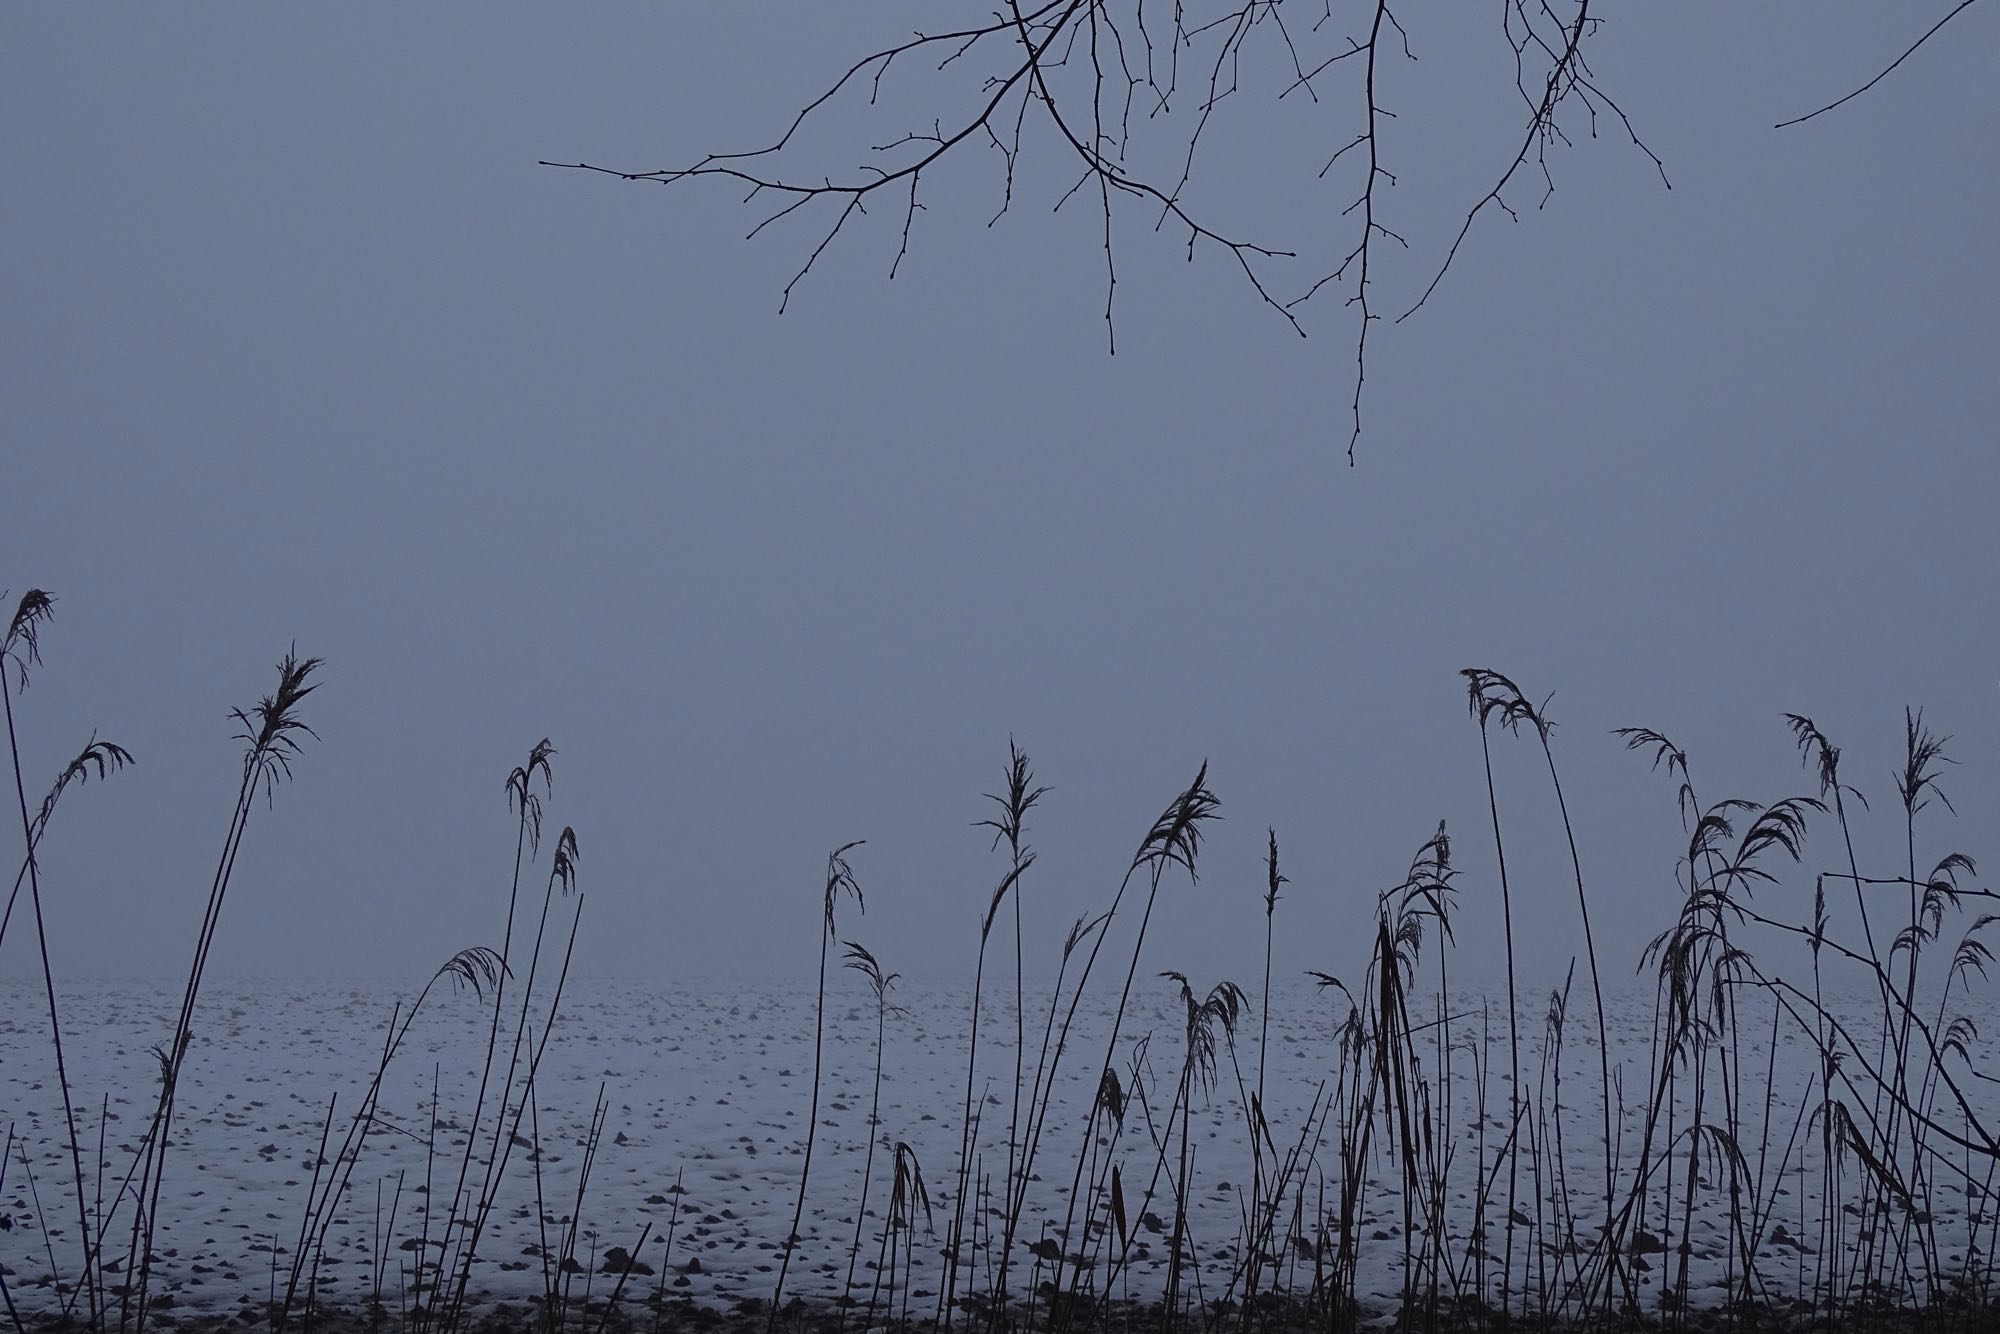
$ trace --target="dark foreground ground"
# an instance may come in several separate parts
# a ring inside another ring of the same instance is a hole
[[[1053,1320],[1048,1309],[1016,1311],[1011,1334],[1341,1334],[1345,1331],[1395,1331],[1399,1334],[1631,1334],[1641,1331],[1683,1331],[1694,1334],[1805,1334],[1810,1330],[1878,1334],[2000,1334],[2000,1305],[1971,1299],[1920,1307],[1879,1301],[1838,1312],[1776,1306],[1700,1308],[1680,1313],[1642,1312],[1585,1321],[1514,1315],[1508,1318],[1491,1309],[1455,1308],[1400,1318],[1394,1310],[1351,1309],[1332,1314],[1324,1305],[1290,1300],[1261,1302],[1248,1312],[1233,1303],[1170,1315],[1158,1304],[1109,1303],[1076,1308]],[[560,1321],[545,1321],[538,1302],[495,1305],[469,1318],[460,1334],[765,1334],[773,1328],[768,1303],[750,1299],[727,1307],[643,1298],[614,1305],[596,1301],[572,1307]],[[788,1303],[774,1325],[779,1334],[930,1334],[939,1328],[932,1319],[894,1317],[795,1301]],[[282,1321],[285,1334],[418,1334],[420,1326],[400,1312],[343,1308],[290,1313]],[[279,1328],[280,1311],[252,1301],[226,1313],[162,1311],[148,1319],[149,1328],[176,1334],[250,1334]],[[82,1320],[24,1313],[7,1323],[19,1334],[66,1334],[88,1328]],[[987,1313],[967,1311],[951,1327],[966,1334],[994,1334],[996,1326]]]

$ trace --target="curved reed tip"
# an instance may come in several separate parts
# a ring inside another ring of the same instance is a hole
[[[49,619],[52,615],[54,596],[43,589],[30,589],[25,592],[19,602],[10,624],[8,635],[10,640],[16,636],[27,632],[40,623]]]
[[[847,958],[843,966],[863,973],[868,980],[878,1003],[884,1002],[888,992],[901,975],[896,973],[884,973],[875,957],[864,947],[852,941],[844,941],[843,945]]]
[[[1521,724],[1525,722],[1535,729],[1539,738],[1546,744],[1556,724],[1545,715],[1550,694],[1539,708],[1529,701],[1518,685],[1502,673],[1484,668],[1465,668],[1458,673],[1467,680],[1470,715],[1484,727],[1497,713],[1500,726],[1517,735]]]
[[[854,898],[857,909],[865,913],[865,901],[862,891],[846,858],[848,852],[864,844],[866,840],[853,840],[834,849],[828,854],[823,905],[823,923],[826,934],[831,939],[835,933],[834,919],[837,900],[842,893],[849,894]]]
[[[541,798],[532,791],[535,778],[540,777],[544,794],[552,794],[552,767],[549,760],[556,752],[548,737],[544,737],[532,747],[527,762],[509,772],[504,785],[510,809],[519,815],[530,846],[538,851],[543,810]]]
[[[1172,862],[1182,865],[1193,879],[1198,879],[1196,863],[1201,839],[1201,823],[1219,818],[1220,800],[1206,786],[1207,763],[1204,759],[1191,785],[1174,799],[1149,830],[1134,858],[1133,867],[1158,862]]]
[[[576,864],[581,857],[572,826],[565,826],[559,836],[551,870],[551,884],[559,886],[565,898],[574,893],[577,879]]]
[[[478,998],[483,998],[486,989],[495,986],[501,977],[511,975],[506,963],[498,952],[488,947],[474,946],[461,951],[448,960],[438,971],[436,978],[449,978],[457,989],[470,988]]]
[[[10,657],[14,662],[20,687],[25,689],[29,681],[28,667],[40,664],[39,633],[41,626],[52,618],[54,597],[43,589],[30,589],[19,600],[5,636],[0,642],[0,670]]]

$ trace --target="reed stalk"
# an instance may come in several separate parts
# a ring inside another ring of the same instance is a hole
[[[98,1286],[98,1257],[92,1246],[86,1183],[62,1033],[61,1016],[47,943],[37,844],[63,780],[44,804],[40,825],[29,816],[13,702],[14,689],[28,687],[30,665],[40,665],[39,630],[53,615],[53,596],[41,590],[30,590],[19,600],[4,638],[0,638],[0,699],[3,703],[9,753],[24,844],[24,861],[58,1086],[62,1103],[66,1143],[71,1161],[82,1265],[77,1283],[87,1297],[90,1328],[101,1326],[101,1301]],[[121,763],[126,757],[117,747],[110,747]],[[0,917],[0,939],[4,939],[5,919]],[[13,681],[9,680],[8,665],[13,666]],[[6,912],[11,916],[12,895]],[[98,761],[101,778],[104,759]]]
[[[840,897],[851,894],[858,911],[866,911],[862,893],[845,855],[865,840],[857,840],[839,846],[828,854],[822,901],[822,922],[814,1033],[814,1067],[804,1153],[794,1217],[787,1236],[767,1320],[767,1334],[775,1330],[781,1308],[782,1296],[792,1257],[801,1239],[799,1233],[806,1201],[817,1128],[823,1065],[827,949],[836,937],[835,911]]]
[[[252,708],[232,711],[246,746],[234,808],[212,880],[176,1024],[168,1045],[155,1049],[161,1068],[161,1093],[141,1151],[145,1167],[138,1186],[143,1207],[134,1214],[134,1247],[139,1268],[135,1291],[138,1309],[132,1315],[135,1330],[143,1334],[148,1313],[149,1289],[166,1164],[179,1081],[191,1037],[193,1018],[213,943],[255,799],[261,790],[269,802],[277,786],[291,777],[291,761],[300,754],[300,738],[317,736],[298,715],[300,704],[319,687],[309,679],[321,664],[318,658],[300,658],[293,649],[278,663],[279,681],[275,690]],[[124,1329],[130,1302],[121,1303],[120,1328]]]
[[[875,957],[863,947],[852,942],[843,942],[848,957],[844,966],[862,973],[870,985],[876,1013],[875,1056],[867,1139],[855,1225],[846,1278],[839,1300],[838,1330],[844,1330],[862,1238],[872,1174],[875,1143],[879,1134],[881,1093],[887,1017],[892,1010],[902,1014],[901,1008],[890,1004],[888,995],[899,975],[895,973],[884,973]]]

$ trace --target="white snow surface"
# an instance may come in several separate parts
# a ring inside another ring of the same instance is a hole
[[[472,1278],[481,1300],[516,1300],[541,1291],[544,1241],[552,1250],[573,1213],[581,1219],[575,1257],[600,1296],[616,1279],[596,1272],[609,1247],[631,1248],[650,1221],[641,1260],[661,1273],[629,1281],[627,1300],[653,1290],[715,1304],[770,1295],[799,1186],[814,1061],[813,984],[572,981],[540,1070],[524,1137],[539,1123],[540,1161],[514,1148]],[[181,1311],[225,1309],[283,1290],[332,1102],[332,1144],[338,1144],[383,1049],[395,987],[274,982],[208,986],[199,1007],[166,1172],[155,1284]],[[942,1281],[941,1248],[952,1219],[966,1081],[970,988],[897,983],[886,1031],[879,1125],[869,1126],[876,1030],[873,999],[859,975],[832,970],[818,1139],[787,1295],[833,1296],[846,1284],[868,1140],[876,1142],[855,1282],[867,1301],[888,1209],[895,1144],[912,1147],[930,1193],[931,1224],[917,1210],[913,1276],[897,1290],[926,1314]],[[450,1195],[479,1083],[491,1004],[439,990],[388,1071],[378,1128],[367,1137],[317,1270],[323,1301],[365,1302],[378,1283],[390,1311],[405,1301],[418,1253],[433,1259]],[[0,1193],[0,1263],[23,1309],[56,1307],[78,1262],[77,1209],[40,985],[17,975],[0,983],[0,1124],[13,1144]],[[92,1213],[111,1208],[156,1099],[158,1062],[150,1048],[171,1034],[178,987],[80,982],[63,990],[64,1033]],[[1777,1211],[1765,1224],[1757,1271],[1772,1291],[1790,1293],[1819,1263],[1820,1129],[1799,1108],[1818,1093],[1812,1042],[1786,1021],[1771,1052],[1769,1001],[1738,1035],[1748,1090],[1739,1145]],[[1181,1071],[1184,1017],[1176,986],[1142,968],[1113,1064],[1127,1085],[1138,1040],[1149,1035],[1143,1086],[1114,1145],[1135,1247],[1113,1290],[1155,1296],[1165,1281],[1174,1211],[1165,1178],[1147,1200],[1157,1161],[1145,1114],[1162,1121]],[[1252,1169],[1237,1073],[1221,1043],[1218,1075],[1189,1129],[1194,1185],[1188,1222],[1204,1297],[1230,1285]],[[1015,1249],[1014,1290],[1031,1280],[1029,1244],[1060,1232],[1117,986],[1097,978],[1070,1037]],[[1468,997],[1453,1007],[1458,1138],[1447,1192],[1455,1253],[1473,1229],[1476,1161],[1504,1138],[1508,1059],[1503,1006]],[[1332,1090],[1345,1002],[1302,981],[1279,981],[1270,1016],[1265,1106],[1278,1156],[1293,1152],[1322,1081]],[[1536,1180],[1525,1158],[1516,1184],[1524,1217],[1566,1185],[1585,1241],[1602,1220],[1603,1160],[1594,1011],[1581,987],[1572,995],[1561,1063],[1563,1176]],[[978,1179],[1002,1182],[1014,1086],[1012,973],[987,990],[974,1091]],[[1361,1290],[1387,1303],[1399,1289],[1404,1219],[1396,1168],[1378,1135],[1357,1239]],[[1976,1189],[1939,1176],[1928,1199],[1941,1268],[1987,1253],[1993,1220]],[[1336,1207],[1341,1162],[1328,1129],[1312,1166],[1293,1175],[1279,1228],[1285,1266],[1263,1283],[1309,1281],[1311,1249],[1285,1237],[1302,1180],[1304,1217]],[[1696,1297],[1720,1298],[1728,1261],[1727,1195],[1713,1176],[1699,1189],[1690,1238]],[[1652,998],[1630,995],[1612,1007],[1611,1050],[1627,1090],[1645,1082]],[[1522,1000],[1522,1083],[1548,1100],[1543,993]],[[1245,1089],[1256,1088],[1260,1021],[1254,988],[1235,1042]],[[1557,1264],[1566,1240],[1520,1228],[1516,1267]],[[1032,1079],[1049,1006],[1047,986],[1029,989],[1025,1077]],[[578,1211],[578,1171],[599,1087],[607,1108],[599,1150]],[[1494,1293],[1507,1211],[1504,1171],[1486,1209]],[[1627,1180],[1642,1130],[1633,1092],[1617,1133]],[[981,1225],[972,1256],[983,1286],[998,1242]],[[1473,1052],[1490,1065],[1483,1125],[1474,1104]],[[1673,1256],[1654,1254],[1640,1286],[1657,1295]],[[118,1213],[105,1253],[123,1255],[130,1206]],[[1900,1214],[1888,1239],[1922,1273]],[[435,1078],[437,1127],[430,1190],[423,1193]],[[1845,1161],[1842,1200],[1860,1199],[1859,1164]],[[1862,1245],[1867,1220],[1847,1218],[1843,1247]],[[1776,1071],[1768,1131],[1763,1108],[1766,1069]],[[513,1026],[510,1014],[499,1038],[504,1069]],[[1435,1066],[1434,1033],[1423,1032],[1423,1060]],[[1166,1171],[1179,1171],[1176,1133]]]

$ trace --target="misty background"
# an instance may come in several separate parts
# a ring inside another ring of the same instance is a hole
[[[778,296],[831,218],[765,232],[728,188],[644,186],[535,166],[544,157],[650,169],[767,141],[849,61],[915,26],[921,7],[774,6],[13,8],[4,19],[6,453],[0,471],[0,587],[57,594],[41,668],[15,703],[31,795],[96,731],[133,751],[135,769],[66,796],[40,856],[57,976],[168,976],[184,970],[239,769],[227,712],[269,690],[288,644],[327,661],[304,715],[321,735],[251,826],[215,952],[218,975],[420,979],[458,947],[498,941],[514,838],[501,781],[543,735],[558,747],[548,820],[577,828],[585,893],[579,976],[775,976],[812,966],[825,851],[850,839],[869,910],[839,927],[906,975],[963,979],[1002,860],[979,829],[1014,737],[1051,789],[1030,826],[1029,951],[1047,965],[1067,924],[1106,905],[1140,835],[1205,758],[1222,806],[1195,889],[1170,879],[1146,957],[1206,984],[1258,966],[1265,827],[1281,840],[1280,973],[1358,961],[1374,901],[1443,817],[1456,837],[1464,904],[1456,969],[1499,968],[1497,894],[1479,753],[1458,669],[1503,670],[1551,714],[1609,980],[1670,920],[1681,834],[1672,785],[1609,731],[1654,726],[1689,751],[1704,801],[1812,792],[1780,715],[1812,714],[1874,803],[1864,855],[1900,856],[1893,785],[1907,703],[1955,741],[1923,852],[1990,855],[2000,756],[1995,252],[1998,13],[1977,7],[1868,96],[1799,128],[1771,129],[1861,83],[1916,36],[1903,8],[1703,5],[1611,9],[1592,66],[1666,165],[1673,189],[1610,127],[1553,158],[1558,189],[1512,191],[1520,222],[1486,216],[1426,310],[1373,332],[1358,467],[1345,464],[1354,323],[1333,294],[1292,334],[1214,253],[1195,261],[1136,209],[1119,224],[1118,355],[1107,357],[1097,214],[1052,206],[1071,179],[1046,151],[1025,165],[1007,218],[990,158],[938,173],[893,283],[899,217],[876,212],[832,246],[780,317]],[[1400,314],[1513,150],[1523,116],[1498,32],[1433,23],[1389,73],[1384,218],[1412,247],[1381,256],[1376,299]],[[1266,75],[1220,118],[1192,199],[1236,232],[1344,252],[1349,187],[1314,175],[1359,110],[1351,77],[1314,108]],[[1494,744],[1526,982],[1553,985],[1581,945],[1561,828],[1532,742]],[[1785,916],[1809,913],[1810,874],[1790,879]],[[0,959],[6,977],[32,971],[25,934]]]

